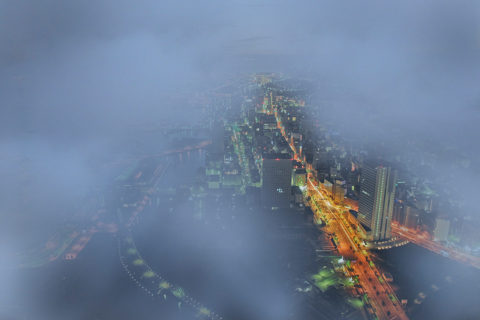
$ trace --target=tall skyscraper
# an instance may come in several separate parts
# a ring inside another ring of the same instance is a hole
[[[223,159],[225,146],[224,144],[224,140],[225,128],[223,122],[217,120],[213,123],[212,134],[212,143],[210,147],[210,152],[213,158],[216,159]]]
[[[438,217],[435,221],[435,227],[433,231],[434,239],[436,241],[447,241],[449,233],[450,226],[450,222],[447,218]]]
[[[391,167],[372,163],[367,163],[362,169],[358,219],[365,228],[369,239],[374,241],[391,239],[391,224],[393,212],[395,191],[396,173]]]
[[[270,154],[264,155],[262,170],[262,179],[261,198],[263,206],[269,208],[284,208],[289,207],[292,197],[291,191],[292,169],[293,169],[291,156],[288,154],[279,153],[281,154]]]

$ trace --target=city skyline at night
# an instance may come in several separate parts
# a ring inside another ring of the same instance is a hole
[[[480,3],[473,1],[331,2],[321,0],[191,1],[63,1],[3,0],[0,9],[0,320],[404,320],[438,320],[479,319],[480,309],[480,214],[477,202],[480,177],[480,107]]]

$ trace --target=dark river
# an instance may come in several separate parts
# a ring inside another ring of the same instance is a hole
[[[480,319],[480,270],[462,264],[412,244],[380,252],[380,265],[394,276],[394,284],[399,287],[399,298],[408,299],[407,311],[411,319]]]

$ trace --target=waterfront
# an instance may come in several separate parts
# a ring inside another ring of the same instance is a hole
[[[341,289],[332,287],[324,293],[310,284],[311,276],[324,266],[330,266],[331,244],[303,213],[290,210],[275,212],[261,212],[241,207],[234,209],[226,199],[220,199],[221,206],[213,205],[216,210],[199,214],[191,195],[187,192],[204,160],[201,153],[192,153],[191,157],[182,161],[174,161],[157,187],[172,194],[160,198],[158,203],[146,208],[139,216],[133,230],[133,238],[140,253],[149,265],[174,285],[180,286],[196,299],[228,319],[236,320],[251,319],[326,319],[350,314],[349,319],[356,319],[355,311],[345,303],[345,294]],[[12,308],[4,308],[1,316],[7,319],[11,315],[21,315],[21,319],[49,320],[66,319],[148,319],[153,314],[160,314],[170,319],[192,319],[198,316],[171,296],[149,296],[122,267],[118,254],[117,246],[119,234],[96,233],[85,247],[74,260],[59,259],[41,267],[15,270],[15,287],[22,288],[4,300]],[[323,249],[322,257],[314,252],[318,248]],[[294,288],[311,288],[302,293]]]
[[[398,297],[408,298],[407,311],[412,319],[478,319],[480,314],[480,306],[477,301],[480,294],[480,270],[467,266],[412,244],[379,252],[378,257],[382,268],[393,275],[395,285],[399,286]]]
[[[6,306],[1,308],[0,319],[54,320],[61,319],[81,320],[88,319],[117,319],[121,320],[134,319],[146,319],[153,314],[175,315],[176,319],[180,319],[176,304],[165,302],[160,304],[156,301],[147,297],[126,274],[120,265],[117,250],[117,240],[111,234],[97,234],[92,239],[88,246],[83,250],[77,259],[71,261],[63,260],[58,260],[44,267],[31,269],[23,269],[15,271],[16,290],[7,297],[2,297]]]

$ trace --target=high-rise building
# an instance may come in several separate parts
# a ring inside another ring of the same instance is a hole
[[[332,186],[332,193],[333,199],[336,204],[343,204],[345,194],[344,181],[340,180],[335,180],[335,182]]]
[[[393,220],[397,222],[402,225],[404,224],[405,218],[405,208],[403,203],[401,202],[395,202],[393,212]]]
[[[435,221],[435,227],[433,231],[434,239],[436,241],[447,241],[449,233],[450,223],[449,219],[438,217]]]
[[[367,163],[362,169],[358,218],[367,232],[369,240],[377,241],[380,240],[388,240],[391,236],[391,225],[394,203],[395,189],[396,171],[389,167],[381,164]]]
[[[263,206],[269,208],[285,208],[290,206],[292,195],[291,189],[292,173],[292,160],[290,154],[280,153],[274,154],[267,154],[263,156],[262,177],[261,199]]]
[[[216,121],[213,123],[212,134],[212,143],[210,147],[210,151],[215,158],[223,158],[224,153],[225,149],[224,141],[225,129],[224,124],[220,121]]]
[[[405,219],[404,220],[403,225],[408,228],[414,230],[418,227],[419,223],[420,215],[420,211],[412,204],[407,204],[404,208]]]

